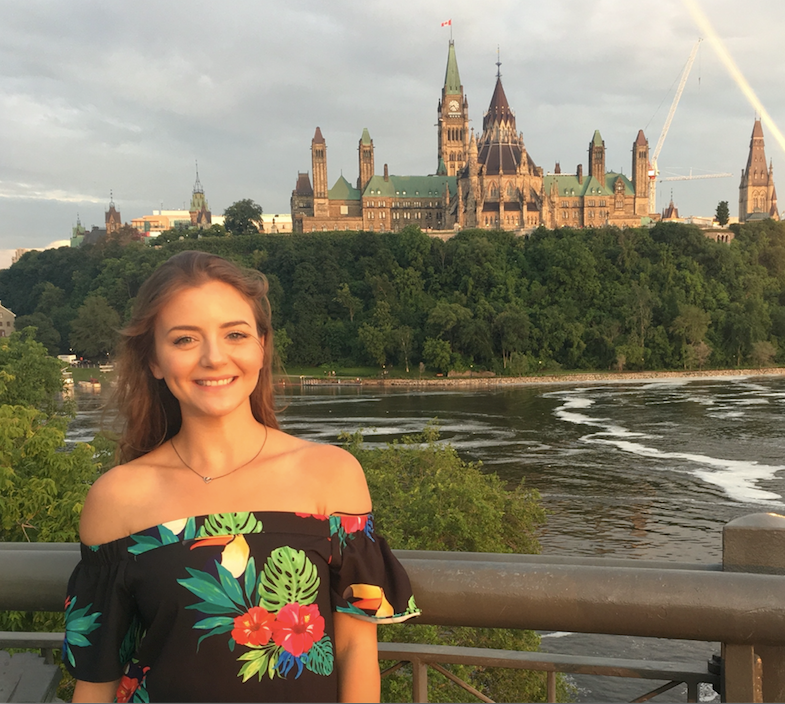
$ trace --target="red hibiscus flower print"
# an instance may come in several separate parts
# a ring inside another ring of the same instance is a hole
[[[282,647],[296,658],[310,650],[314,642],[318,641],[324,636],[325,622],[319,611],[318,606],[314,604],[305,606],[297,603],[286,604],[278,613],[276,619],[272,626],[272,636],[276,645]]]
[[[271,636],[273,623],[275,619],[275,615],[270,613],[262,607],[252,607],[248,612],[234,619],[234,628],[232,631],[232,637],[238,644],[243,645],[261,646],[266,645],[269,641]]]
[[[364,530],[368,521],[368,515],[358,515],[356,516],[341,516],[341,525],[346,533],[350,533],[359,532]]]

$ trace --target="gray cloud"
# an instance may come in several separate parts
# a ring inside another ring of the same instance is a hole
[[[286,212],[297,171],[310,169],[309,144],[317,124],[328,141],[329,178],[356,179],[357,139],[368,126],[376,147],[377,171],[387,161],[393,173],[430,173],[436,166],[435,108],[443,79],[449,31],[438,24],[452,17],[459,65],[475,128],[479,127],[494,85],[496,48],[500,46],[504,86],[531,155],[548,171],[558,159],[566,170],[583,161],[594,129],[600,130],[606,142],[609,166],[629,172],[630,148],[639,128],[644,128],[653,148],[670,104],[674,85],[699,32],[680,0],[596,1],[560,0],[544,3],[527,0],[399,2],[336,0],[328,4],[314,0],[201,2],[10,1],[3,0],[0,56],[0,248],[43,245],[68,235],[78,210],[85,225],[101,223],[110,188],[126,221],[161,207],[179,207],[190,197],[195,159],[213,211],[220,212],[238,198],[252,197],[269,212]],[[673,172],[730,171],[733,179],[664,183],[659,196],[668,200],[671,186],[682,213],[710,214],[721,198],[736,203],[739,170],[744,166],[754,112],[705,41],[659,161]],[[778,50],[785,7],[779,0],[703,0],[703,7],[776,123],[785,126],[785,98],[779,89],[785,72]],[[770,135],[766,145],[778,176],[785,160]]]

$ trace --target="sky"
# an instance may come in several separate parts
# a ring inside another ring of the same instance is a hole
[[[495,84],[498,48],[504,88],[531,157],[548,173],[558,160],[564,173],[587,161],[587,148],[596,128],[605,140],[607,169],[631,174],[631,145],[642,128],[654,151],[686,60],[699,37],[708,37],[694,11],[697,4],[738,68],[736,79],[709,38],[702,42],[659,159],[661,176],[732,172],[729,178],[666,182],[658,186],[658,210],[672,197],[682,215],[712,215],[719,200],[729,200],[732,215],[737,214],[739,176],[746,161],[756,109],[738,84],[744,77],[775,125],[785,128],[785,63],[781,59],[785,4],[782,0],[486,0],[383,1],[379,0],[241,0],[205,1],[0,0],[0,266],[8,266],[10,252],[19,247],[42,247],[68,238],[78,216],[86,227],[103,224],[111,193],[124,221],[164,209],[187,208],[195,180],[195,162],[212,212],[218,214],[238,199],[252,198],[268,213],[287,213],[298,171],[310,171],[310,141],[318,124],[327,142],[329,184],[342,174],[353,183],[358,176],[357,143],[366,126],[374,140],[376,173],[388,162],[391,174],[427,174],[436,172],[436,111],[445,72],[450,28],[440,24],[450,19],[462,83],[469,102],[470,125],[479,130]],[[767,155],[785,189],[785,152],[764,123]]]

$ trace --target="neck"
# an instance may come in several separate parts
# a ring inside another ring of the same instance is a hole
[[[265,427],[254,418],[249,406],[231,414],[217,418],[213,416],[192,416],[184,415],[180,431],[174,439],[179,453],[192,468],[204,474],[219,475],[234,468],[251,457],[259,448],[264,440],[266,432]]]

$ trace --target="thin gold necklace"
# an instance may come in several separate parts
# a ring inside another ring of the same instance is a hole
[[[188,464],[179,453],[172,439],[170,439],[170,443],[175,453],[184,466],[193,472],[203,480],[205,484],[209,484],[212,480],[223,478],[250,464],[260,456],[267,442],[268,432],[267,426],[264,426],[265,430],[265,436],[262,445],[252,458],[222,475],[214,477],[203,475]]]

